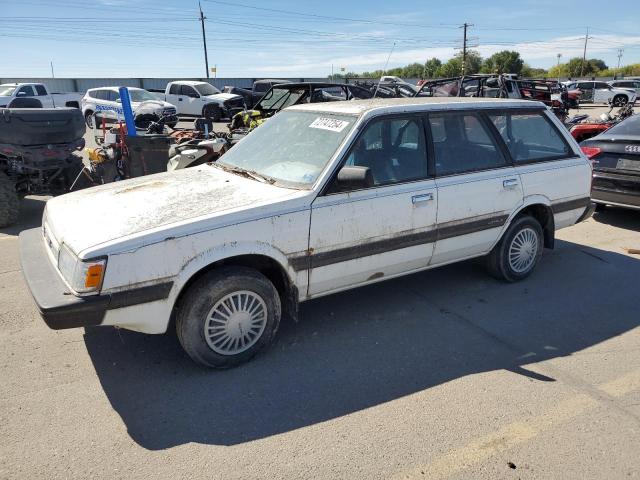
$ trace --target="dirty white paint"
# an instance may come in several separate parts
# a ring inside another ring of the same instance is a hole
[[[104,323],[149,333],[165,332],[174,304],[185,284],[195,273],[217,261],[240,255],[264,255],[281,265],[303,300],[488,253],[518,211],[530,204],[545,204],[589,197],[591,168],[572,139],[575,156],[566,160],[386,186],[362,191],[327,195],[319,195],[359,132],[358,125],[384,113],[491,107],[518,108],[536,106],[532,101],[450,98],[445,99],[404,99],[314,104],[293,108],[329,114],[355,114],[356,125],[310,190],[288,189],[250,179],[207,166],[133,179],[54,198],[46,206],[47,223],[57,242],[63,243],[82,259],[108,255],[103,292],[116,292],[139,286],[171,281],[174,286],[166,300],[108,311]],[[357,248],[375,241],[394,242],[397,235],[425,234],[430,240],[374,253],[364,250],[362,256],[303,267],[299,260],[307,255],[319,255]],[[443,225],[495,216],[509,217],[503,226],[441,240],[427,236]],[[557,229],[575,223],[583,208],[555,215]],[[503,189],[504,179],[517,179],[516,188]]]

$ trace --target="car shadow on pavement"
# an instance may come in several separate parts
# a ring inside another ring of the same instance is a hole
[[[622,208],[607,206],[607,207],[596,212],[593,216],[594,220],[601,223],[624,229],[640,232],[640,211]]]
[[[27,197],[22,199],[20,203],[20,212],[18,224],[12,226],[0,229],[0,234],[18,236],[21,231],[41,226],[42,215],[48,197],[36,196],[38,197]]]
[[[228,371],[210,371],[195,365],[182,351],[174,334],[154,336],[105,328],[86,329],[84,340],[107,398],[123,420],[132,439],[144,448],[158,450],[190,442],[221,445],[234,445],[292,431],[388,402],[468,375],[502,369],[524,375],[536,382],[555,381],[550,377],[532,372],[527,365],[577,352],[637,327],[640,323],[635,296],[629,294],[629,287],[640,275],[640,261],[632,257],[557,240],[556,250],[546,251],[535,275],[520,283],[504,284],[488,277],[479,262],[466,262],[428,271],[308,302],[302,306],[302,320],[298,323],[284,322],[273,347],[247,364]]]

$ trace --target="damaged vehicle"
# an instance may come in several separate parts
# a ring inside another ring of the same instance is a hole
[[[355,85],[343,84],[308,82],[290,83],[276,85],[271,88],[251,110],[244,110],[236,114],[233,118],[229,128],[232,131],[243,128],[250,130],[262,124],[265,120],[281,110],[293,105],[308,103],[315,103],[339,101],[368,99],[373,97],[373,93],[369,90]]]
[[[92,326],[114,326],[152,334],[164,333],[174,321],[179,342],[194,361],[209,367],[228,368],[247,361],[274,341],[282,317],[297,319],[299,302],[466,259],[484,257],[490,274],[511,283],[531,276],[545,248],[553,248],[555,232],[591,216],[591,164],[571,136],[541,102],[459,98],[429,99],[413,98],[296,105],[281,112],[249,135],[213,164],[110,184],[48,200],[40,228],[23,231],[20,236],[22,271],[44,321],[53,329]]]
[[[80,110],[76,108],[21,108],[21,109],[0,109],[0,228],[14,224],[18,219],[20,198],[26,195],[54,195],[68,192],[74,181],[83,169],[82,158],[75,154],[84,148],[85,123]]]
[[[282,84],[291,83],[287,80],[273,79],[263,79],[254,81],[253,85],[251,89],[229,86],[224,86],[224,93],[239,95],[243,98],[244,106],[249,109],[253,108],[259,101],[273,86]]]

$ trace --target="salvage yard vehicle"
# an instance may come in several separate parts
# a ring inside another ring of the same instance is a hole
[[[176,106],[178,115],[182,116],[201,117],[210,118],[215,121],[219,121],[223,118],[231,118],[235,112],[241,110],[244,105],[243,98],[239,95],[227,93],[223,93],[214,86],[206,82],[198,81],[176,81],[168,83],[162,99],[171,104]]]
[[[355,85],[318,82],[300,82],[275,85],[266,93],[253,109],[241,111],[233,117],[229,129],[233,131],[241,128],[250,129],[261,124],[265,120],[281,110],[293,105],[308,103],[314,103],[351,100],[368,99],[373,97],[373,93],[369,90]]]
[[[78,108],[39,108],[33,109],[4,109],[0,111],[0,227],[8,226],[18,221],[20,197],[31,194],[58,194],[68,192],[73,182],[83,168],[82,159],[73,153],[82,150],[85,144],[83,137],[85,130],[84,120]]]
[[[82,113],[89,128],[99,125],[104,118],[109,124],[125,118],[120,97],[119,87],[101,87],[88,90],[82,99],[81,106]],[[175,127],[178,121],[176,106],[169,103],[159,100],[149,92],[143,89],[131,87],[127,87],[131,99],[131,103],[137,127],[146,128],[151,122],[155,122],[164,117],[166,126]]]
[[[14,106],[17,100],[31,98],[37,99],[41,103],[42,107],[48,108],[63,107],[80,108],[80,104],[82,96],[80,93],[50,93],[46,85],[39,83],[10,83],[0,85],[0,108],[6,108],[13,102]]]
[[[291,82],[287,80],[269,79],[255,80],[251,89],[246,89],[238,87],[225,86],[224,91],[226,93],[236,94],[243,97],[244,105],[247,108],[253,108],[258,102],[272,87],[276,85],[289,83]]]
[[[577,116],[581,121],[570,124],[570,132],[577,142],[581,142],[608,130],[613,126],[621,122],[634,114],[634,108],[635,102],[624,104],[615,115],[611,115],[613,109],[613,105],[608,112],[603,114],[597,119],[591,119],[586,115]]]
[[[622,88],[614,87],[605,82],[599,81],[579,81],[575,82],[564,82],[565,86],[570,90],[575,89],[579,89],[582,93],[580,99],[580,103],[599,103],[610,104],[617,107],[621,107],[630,102],[634,102],[637,96],[636,91],[632,88]]]
[[[54,198],[47,203],[41,228],[24,231],[19,235],[23,273],[45,322],[54,329],[99,325],[116,326],[146,333],[165,333],[174,315],[178,339],[193,360],[209,367],[226,368],[245,362],[273,342],[282,316],[297,318],[298,302],[466,259],[484,256],[490,273],[510,283],[527,278],[538,264],[544,247],[553,248],[555,232],[587,218],[593,210],[589,200],[592,166],[571,136],[541,102],[458,98],[429,99],[413,98],[296,105],[280,113],[250,134],[213,164],[103,186]]]
[[[605,132],[581,143],[581,148],[594,165],[592,189],[592,199],[598,206],[613,205],[640,210],[640,115],[633,115]]]
[[[634,90],[636,94],[640,93],[640,80],[628,79],[621,80],[617,80],[609,81],[608,84],[614,88],[621,88],[625,89]]]

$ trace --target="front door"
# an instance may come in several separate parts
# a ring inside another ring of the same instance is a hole
[[[319,196],[312,205],[310,236],[310,263],[309,296],[316,296],[426,267],[433,251],[438,197],[435,182],[428,174],[425,134],[423,120],[419,116],[394,117],[372,121],[359,136],[343,165],[367,167],[372,171],[373,183],[372,187],[351,191],[342,191]]]
[[[200,116],[202,113],[202,103],[199,95],[194,88],[188,85],[181,85],[181,93],[178,97],[182,112],[187,115],[195,115]]]
[[[594,82],[578,82],[577,87],[582,93],[580,100],[582,102],[594,102]]]
[[[509,216],[523,201],[523,191],[519,176],[511,165],[487,119],[475,113],[467,112],[429,114],[429,123],[434,149],[438,195],[437,240],[431,263],[442,264],[482,254],[488,252],[496,242]]]

